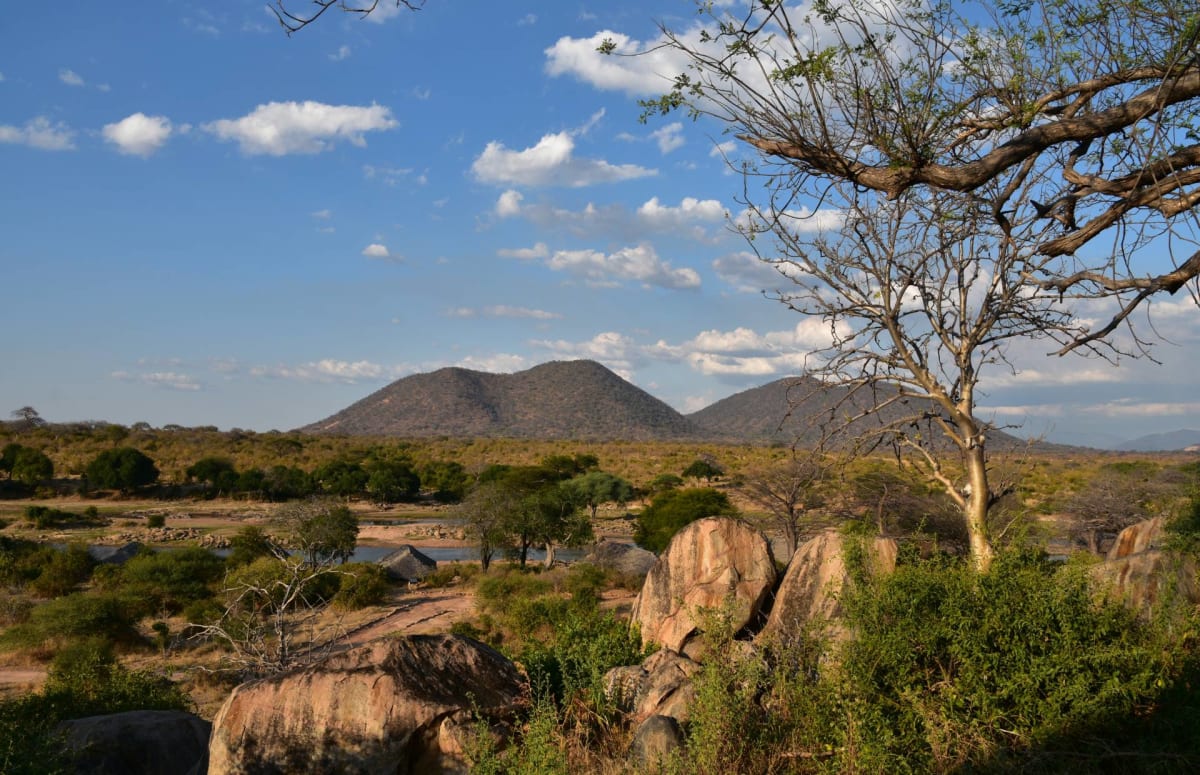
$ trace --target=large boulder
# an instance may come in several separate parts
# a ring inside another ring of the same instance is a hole
[[[1120,532],[1105,561],[1096,565],[1092,572],[1106,593],[1140,613],[1149,613],[1156,604],[1168,597],[1192,604],[1200,603],[1200,584],[1197,580],[1197,568],[1195,560],[1162,550],[1164,517],[1157,517],[1129,526]]]
[[[181,775],[192,772],[203,773],[212,724],[195,715],[180,711],[161,711],[141,710],[113,714],[94,716],[63,722],[57,730],[63,734],[65,747],[75,755],[74,771],[80,775],[125,775],[130,772],[145,775]]]
[[[760,532],[737,520],[726,518],[707,518],[690,523],[676,534],[647,576],[633,609],[632,620],[640,625],[643,644],[654,643],[671,650],[682,651],[685,644],[699,629],[698,613],[700,609],[721,609],[732,617],[731,625],[736,633],[757,618],[775,583],[777,575],[769,544]]]
[[[1120,531],[1108,553],[1106,559],[1112,561],[1161,547],[1163,535],[1164,518],[1160,516],[1139,522]]]
[[[841,594],[850,580],[845,560],[848,541],[863,541],[867,554],[868,570],[876,575],[894,571],[898,548],[895,540],[887,538],[861,539],[846,537],[835,531],[825,531],[802,545],[795,553],[776,593],[771,612],[759,638],[776,640],[783,643],[795,642],[798,636],[815,628],[841,635],[841,630],[835,623],[841,613]]]
[[[644,577],[656,563],[657,557],[651,552],[635,545],[621,542],[604,540],[594,545],[585,557],[584,561],[605,569],[629,576]]]
[[[437,562],[421,552],[416,547],[406,544],[377,561],[391,579],[412,582],[420,581],[437,570]]]
[[[237,687],[214,718],[209,767],[210,775],[289,772],[306,772],[403,775],[407,773],[454,773],[466,771],[457,732],[462,723],[462,711],[474,709],[496,720],[508,717],[527,701],[527,687],[518,669],[495,650],[462,636],[415,636],[379,640],[333,656],[320,663]]]
[[[637,723],[655,715],[672,717],[682,723],[688,720],[688,708],[695,696],[692,678],[700,669],[699,663],[668,649],[661,649],[650,656],[640,665],[613,668],[605,676],[606,691],[618,708],[630,716]]]
[[[685,736],[677,720],[668,716],[654,715],[642,722],[635,731],[629,749],[628,757],[633,765],[640,770],[656,769],[671,756],[674,751],[683,747],[685,743]]]

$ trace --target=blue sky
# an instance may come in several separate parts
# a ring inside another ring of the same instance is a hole
[[[595,358],[684,412],[798,370],[814,329],[757,291],[773,281],[726,225],[742,183],[721,156],[740,152],[718,126],[674,118],[639,124],[636,98],[661,91],[669,60],[602,58],[593,49],[607,35],[652,42],[659,21],[680,29],[694,23],[693,5],[685,0],[642,2],[473,3],[432,0],[419,13],[392,10],[387,0],[366,21],[335,12],[289,39],[261,1],[101,3],[14,4],[0,22],[0,259],[5,292],[0,307],[0,411],[33,404],[46,419],[287,429],[321,419],[398,377],[451,365],[510,372],[553,359]],[[1155,350],[1161,364],[1046,358],[1040,344],[1017,356],[1018,375],[995,374],[984,402],[1028,433],[1069,441],[1200,427],[1195,385],[1200,344],[1200,311],[1186,298],[1158,304],[1155,321],[1173,340]]]

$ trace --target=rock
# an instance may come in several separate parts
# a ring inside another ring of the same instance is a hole
[[[437,562],[421,552],[412,545],[404,545],[395,551],[380,559],[378,563],[391,579],[412,582],[421,580],[437,570]]]
[[[844,561],[845,543],[848,539],[835,531],[826,531],[803,544],[795,553],[776,593],[774,603],[766,624],[758,639],[775,639],[785,643],[793,642],[811,626],[827,627],[839,617],[841,612],[840,594],[850,580]],[[898,548],[894,540],[886,538],[866,539],[866,547],[870,555],[870,567],[873,573],[889,573],[894,571]],[[841,634],[840,627],[833,626],[834,634]]]
[[[80,775],[126,775],[133,772],[142,775],[177,775],[194,771],[203,774],[212,724],[195,715],[180,711],[157,711],[143,710],[82,718],[63,722],[57,729],[65,736],[65,745],[77,755],[74,772]]]
[[[236,687],[214,719],[209,768],[210,775],[263,772],[316,772],[403,775],[407,773],[454,773],[464,771],[460,745],[449,745],[450,732],[442,733],[445,720],[473,707],[489,718],[505,718],[527,702],[527,688],[517,668],[495,650],[470,639],[450,634],[383,639],[334,655],[320,663]]]
[[[619,708],[630,715],[637,723],[654,715],[669,716],[684,724],[688,719],[688,707],[696,695],[691,679],[701,669],[699,664],[671,650],[663,649],[654,653],[639,666],[613,668],[605,677],[606,692],[615,699]]]
[[[1197,566],[1195,560],[1157,549],[1151,549],[1100,563],[1092,569],[1093,576],[1103,588],[1104,594],[1122,602],[1139,613],[1148,614],[1161,601],[1168,597],[1190,604],[1200,604],[1200,585],[1197,580]]]
[[[1161,548],[1164,520],[1162,516],[1139,522],[1124,529],[1119,533],[1108,553],[1106,559],[1110,561],[1115,560],[1152,549]]]
[[[121,565],[136,556],[141,551],[142,543],[131,541],[119,546],[110,546],[94,545],[88,547],[88,553],[98,564],[106,564]]]
[[[654,554],[633,544],[606,540],[595,544],[583,560],[606,570],[612,570],[624,575],[642,577],[646,576],[658,559]]]
[[[653,715],[640,724],[635,732],[631,742],[628,757],[633,765],[639,769],[664,761],[674,751],[682,747],[685,740],[682,729],[676,719],[669,716]]]
[[[643,644],[655,643],[678,652],[698,629],[697,610],[703,608],[728,610],[735,633],[757,618],[776,581],[776,570],[768,543],[760,532],[736,520],[727,518],[705,518],[689,524],[676,534],[650,571],[633,608],[632,620],[640,625]]]

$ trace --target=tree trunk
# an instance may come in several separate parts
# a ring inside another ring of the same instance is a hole
[[[985,451],[982,447],[974,446],[967,450],[965,458],[969,482],[964,509],[964,516],[969,542],[970,553],[973,564],[978,572],[985,573],[990,569],[994,553],[988,533],[987,520],[990,492]]]
[[[546,542],[544,566],[547,569],[552,568],[555,558],[555,545],[551,542]]]

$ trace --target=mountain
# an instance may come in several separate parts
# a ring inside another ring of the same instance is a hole
[[[1114,448],[1121,451],[1176,451],[1200,445],[1200,431],[1185,429],[1172,432],[1149,434],[1123,442]]]
[[[812,377],[787,377],[730,396],[687,416],[693,423],[709,432],[714,437],[729,441],[787,443],[803,447],[815,445],[823,435],[820,424],[831,418],[864,413],[872,403],[865,394],[850,396],[848,387],[827,385]],[[883,422],[889,422],[914,413],[914,405],[904,402],[869,413],[833,438],[834,446],[848,444],[853,435],[867,431]],[[1027,442],[999,430],[988,433],[989,443],[993,449],[1002,450],[1026,446]],[[1049,449],[1056,446],[1035,441],[1040,448]],[[887,387],[879,387],[879,391],[887,396]]]
[[[457,368],[446,368],[397,380],[334,415],[300,429],[304,432],[409,437],[498,437],[553,439],[688,440],[705,434],[674,409],[594,361],[549,362],[515,374],[496,374]]]

